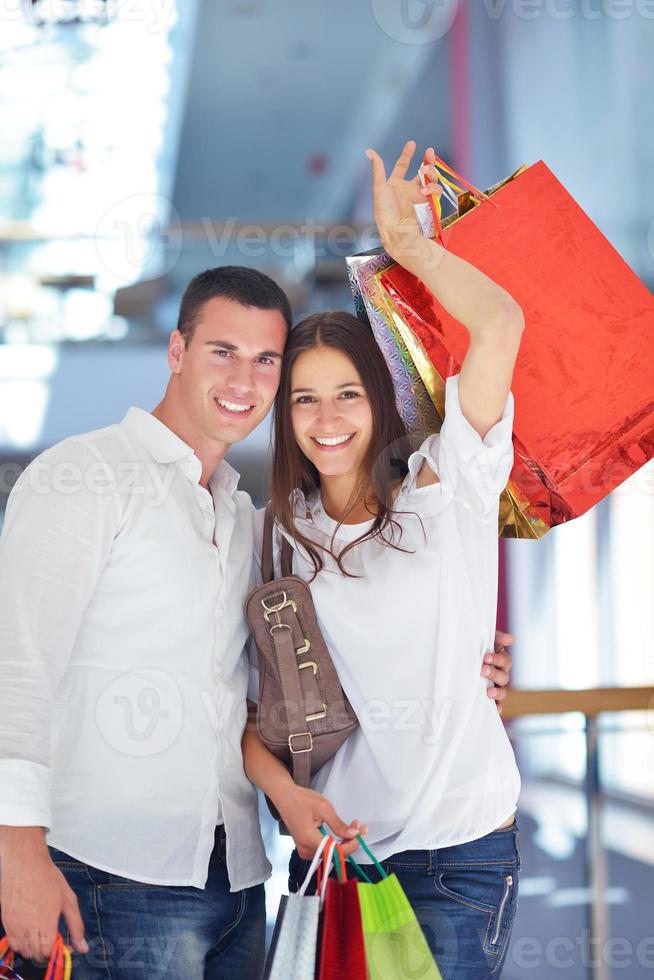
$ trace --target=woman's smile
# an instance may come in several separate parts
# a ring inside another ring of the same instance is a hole
[[[350,444],[357,433],[350,433],[348,434],[333,436],[309,436],[312,440],[320,449],[327,450],[339,450]]]

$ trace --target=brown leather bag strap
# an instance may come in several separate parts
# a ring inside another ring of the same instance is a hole
[[[270,628],[277,659],[280,683],[288,721],[289,739],[289,747],[291,751],[293,781],[299,786],[308,787],[310,782],[313,739],[307,728],[305,703],[297,663],[297,658],[292,639],[291,628],[283,624]]]
[[[265,511],[263,535],[262,548],[262,560],[261,565],[262,577],[264,584],[270,582],[274,579],[273,554],[273,540],[274,524],[271,504],[268,504]]]
[[[274,536],[274,521],[271,504],[269,502],[265,512],[262,548],[262,577],[264,584],[274,580],[273,546]],[[293,548],[284,535],[281,535],[282,542],[281,547],[281,572],[283,578],[292,575],[292,564]]]
[[[293,549],[290,543],[284,535],[281,535],[282,540],[281,551],[281,569],[283,577],[287,577],[292,575],[292,567]]]

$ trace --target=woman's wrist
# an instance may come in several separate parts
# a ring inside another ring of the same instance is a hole
[[[295,788],[295,784],[290,773],[285,768],[283,772],[277,773],[269,780],[265,792],[277,809],[281,811],[289,795]]]
[[[415,276],[423,281],[432,273],[437,270],[444,258],[445,250],[439,243],[425,237],[421,234],[417,234],[414,239],[398,244],[397,240],[383,245],[396,262]]]

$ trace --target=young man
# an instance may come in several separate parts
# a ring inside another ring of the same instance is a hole
[[[74,979],[188,976],[208,978],[259,977],[263,963],[265,918],[263,883],[270,873],[259,830],[256,793],[243,772],[240,744],[246,718],[247,658],[242,654],[247,634],[242,608],[252,580],[252,505],[224,457],[229,447],[247,436],[267,415],[276,392],[291,313],[286,295],[271,279],[255,270],[225,266],[197,275],[186,290],[167,354],[172,374],[162,401],[151,414],[132,407],[120,424],[63,441],[37,458],[22,475],[10,497],[0,549],[0,679],[3,695],[0,729],[0,912],[11,946],[25,958],[47,961],[58,927],[76,951]],[[511,658],[499,653],[493,671],[500,701]],[[320,816],[342,837],[350,830],[325,800]]]

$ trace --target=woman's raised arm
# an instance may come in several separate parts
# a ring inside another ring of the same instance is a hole
[[[522,309],[509,293],[473,265],[422,235],[413,206],[425,200],[425,194],[442,192],[434,165],[434,150],[428,149],[421,169],[426,178],[426,187],[422,187],[419,178],[405,179],[415,151],[415,142],[409,141],[388,178],[382,160],[373,149],[366,152],[372,164],[375,219],[383,246],[397,262],[421,280],[432,292],[448,313],[466,327],[470,336],[470,344],[460,372],[459,395],[462,412],[482,438],[502,416],[510,388],[513,371],[524,327]]]

